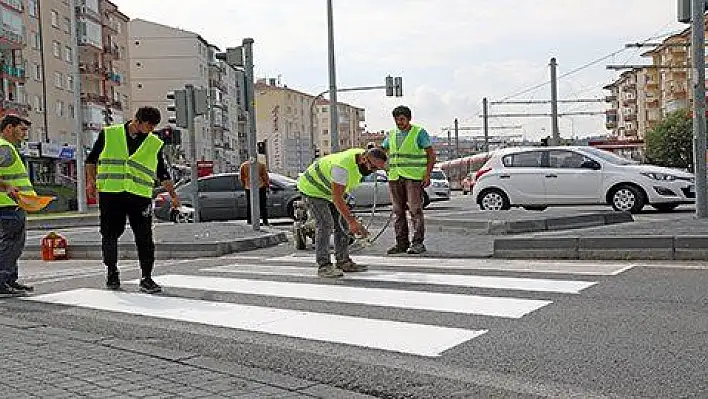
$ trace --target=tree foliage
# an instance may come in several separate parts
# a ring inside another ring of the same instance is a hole
[[[647,132],[645,140],[646,146],[646,158],[649,163],[661,166],[672,167],[692,170],[693,166],[693,132],[691,115],[686,109],[673,112],[667,115],[661,123],[657,125],[651,130]]]

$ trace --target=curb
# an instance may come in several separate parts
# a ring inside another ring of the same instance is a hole
[[[28,219],[26,226],[27,230],[48,230],[65,228],[99,226],[99,215],[82,215],[80,216],[51,217]]]
[[[628,260],[632,259],[649,260],[708,260],[708,236],[616,236],[594,237],[543,237],[521,238],[505,238],[495,239],[494,244],[493,257],[509,259],[571,259],[594,260]]]
[[[218,257],[228,254],[247,251],[275,246],[288,241],[286,232],[268,233],[255,237],[243,238],[231,240],[204,242],[200,243],[170,242],[155,242],[155,259],[163,260],[172,259],[191,259],[209,257]],[[79,242],[69,244],[68,253],[68,259],[98,260],[102,259],[101,242]],[[138,259],[136,247],[133,242],[119,242],[119,259]],[[21,259],[41,260],[41,244],[27,244]]]

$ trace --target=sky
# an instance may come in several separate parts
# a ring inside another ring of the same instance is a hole
[[[338,93],[337,100],[366,109],[366,128],[369,132],[393,128],[391,110],[399,104],[412,108],[414,122],[426,128],[431,135],[445,136],[456,117],[461,127],[481,128],[482,97],[493,101],[550,100],[550,58],[555,57],[558,63],[558,98],[562,100],[597,99],[609,94],[601,88],[614,81],[621,72],[605,69],[608,64],[646,64],[652,61],[639,55],[649,49],[624,48],[626,43],[652,43],[688,27],[676,21],[676,0],[333,0],[334,38],[337,88],[383,85],[386,75],[403,77],[404,97],[386,97],[383,90]],[[124,14],[194,32],[221,49],[240,45],[246,36],[254,39],[255,78],[272,77],[291,88],[313,94],[327,90],[329,86],[326,0],[210,0],[206,1],[160,0],[112,0]],[[551,134],[550,117],[520,118],[492,117],[489,121],[492,135],[517,135],[534,141]],[[590,116],[564,116],[559,119],[561,138],[607,135],[603,114]],[[489,108],[490,115],[514,113],[549,113],[550,105],[494,105]],[[608,103],[572,103],[559,105],[559,112],[604,111]],[[462,130],[459,135],[480,135],[480,130]]]

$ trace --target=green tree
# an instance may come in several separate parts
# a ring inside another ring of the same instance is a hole
[[[648,131],[645,139],[646,149],[646,158],[649,163],[661,166],[680,168],[693,170],[693,137],[692,118],[689,111],[682,109],[668,114],[661,123],[655,126],[652,130]]]

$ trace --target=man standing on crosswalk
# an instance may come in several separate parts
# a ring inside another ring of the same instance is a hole
[[[358,272],[367,270],[366,266],[354,263],[349,256],[349,237],[347,229],[356,235],[366,236],[367,232],[353,215],[346,202],[345,196],[361,184],[362,177],[384,168],[387,158],[386,152],[379,148],[368,149],[354,148],[326,156],[314,162],[298,179],[297,186],[311,210],[315,220],[315,247],[318,276],[331,278],[342,277],[344,272]],[[334,235],[336,266],[331,263],[329,251],[330,238],[333,230]]]

